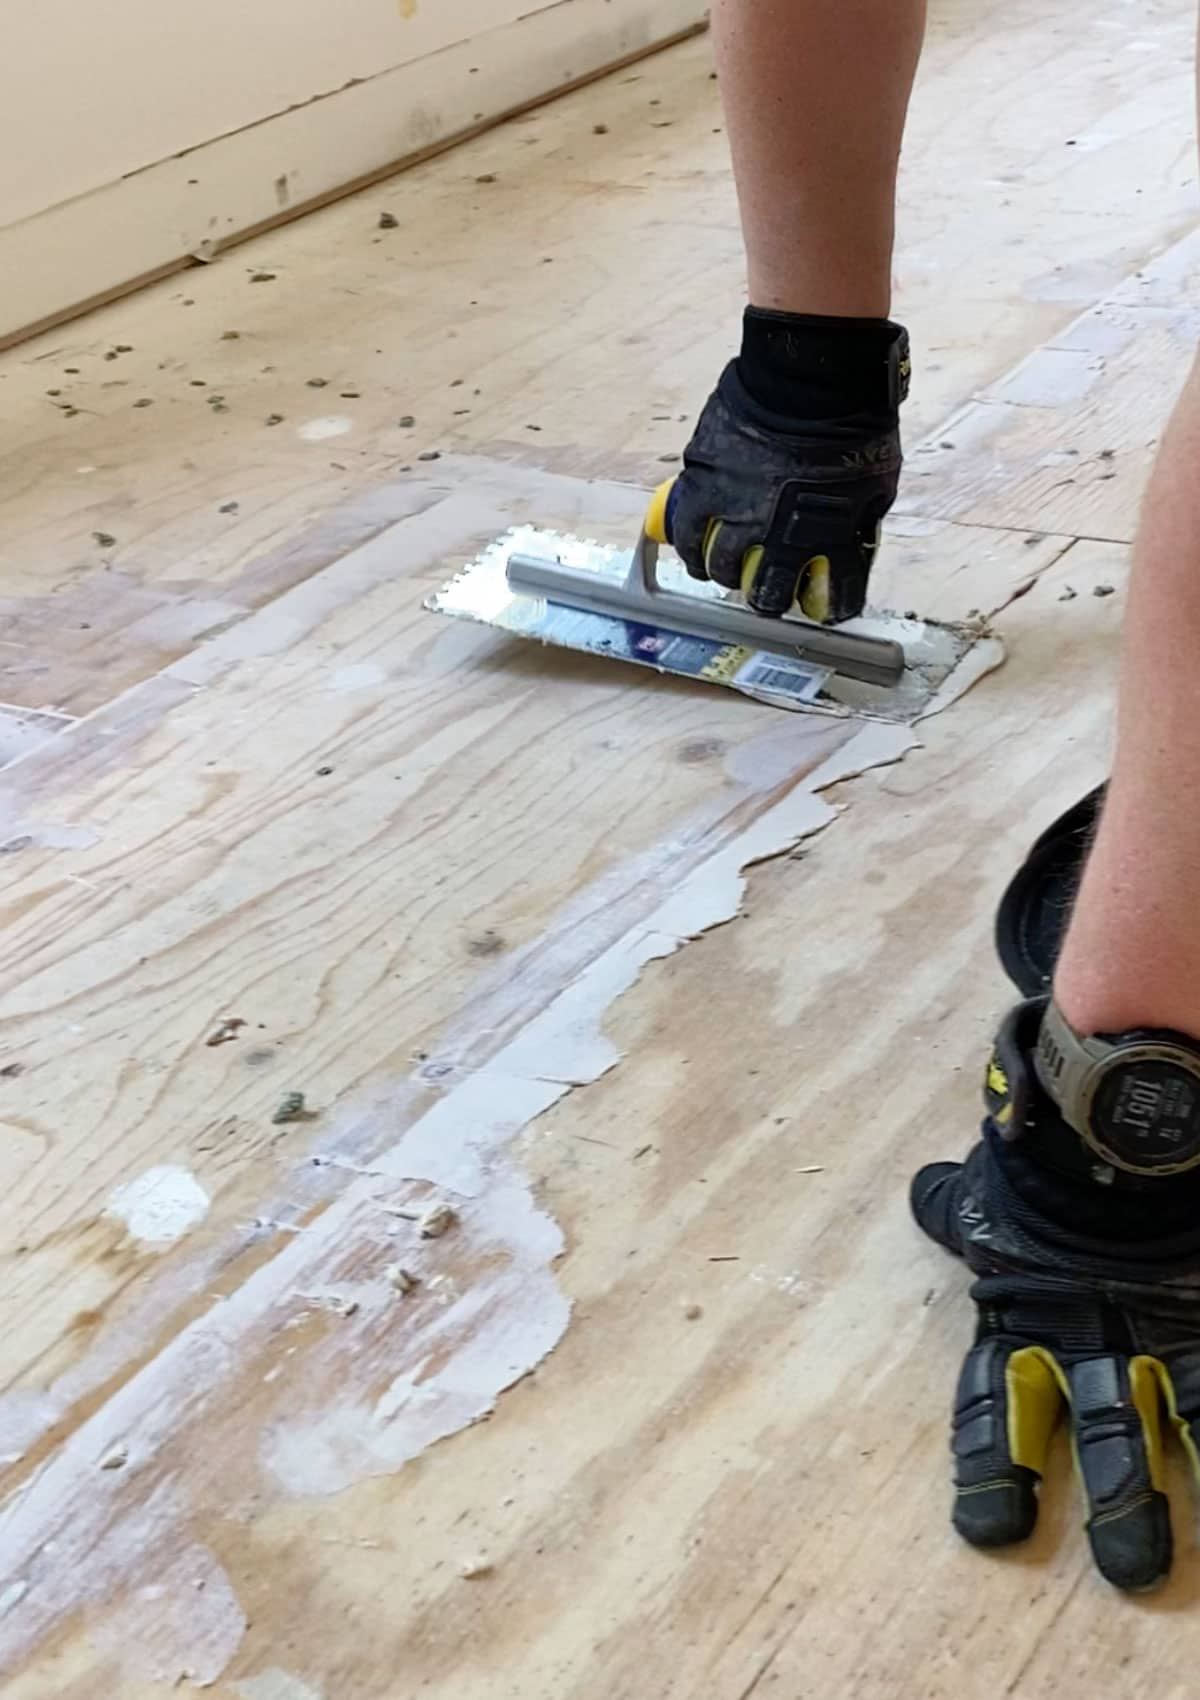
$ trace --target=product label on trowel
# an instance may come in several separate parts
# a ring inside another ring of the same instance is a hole
[[[812,663],[695,636],[609,614],[573,608],[538,596],[512,595],[504,574],[508,551],[522,544],[525,534],[516,531],[499,540],[431,598],[429,605],[443,613],[476,620],[521,636],[582,653],[644,665],[671,675],[724,685],[782,707],[799,708],[812,703],[833,676],[830,669]],[[575,542],[571,546],[613,574],[621,572],[621,557],[612,551]],[[569,541],[549,534],[528,534],[544,549],[552,545],[564,548]]]
[[[620,622],[629,643],[629,660],[644,662],[678,676],[705,679],[805,703],[813,701],[830,674],[828,669],[731,645],[628,622]],[[547,615],[600,620],[598,616],[573,616],[572,612],[548,603]],[[607,635],[597,647],[610,656],[616,652]],[[619,623],[602,620],[605,625]]]

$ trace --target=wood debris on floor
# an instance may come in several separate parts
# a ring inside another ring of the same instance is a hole
[[[907,1224],[904,1185],[918,1162],[964,1152],[975,1130],[977,1069],[1006,990],[990,945],[993,903],[1031,834],[1104,773],[1127,558],[1149,454],[1189,352],[1198,255],[1190,155],[1190,0],[1099,1],[1085,31],[1070,0],[937,6],[904,169],[898,306],[918,349],[907,480],[875,585],[887,605],[996,622],[1007,663],[918,729],[799,715],[437,620],[422,601],[490,536],[521,519],[621,542],[730,349],[744,284],[735,209],[707,42],[673,48],[336,206],[0,356],[7,419],[0,638],[0,868],[7,900],[0,1027],[5,1325],[0,1420],[0,1666],[7,1700],[141,1700],[198,1686],[221,1700],[471,1699],[665,1695],[1051,1700],[1067,1689],[1115,1700],[1129,1680],[1174,1693],[1190,1647],[1191,1553],[1156,1602],[1132,1612],[1094,1585],[1065,1493],[1016,1562],[966,1553],[949,1531],[945,1410],[971,1318],[964,1285]]]

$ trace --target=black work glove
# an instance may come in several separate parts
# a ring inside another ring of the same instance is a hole
[[[1022,1004],[1002,1029],[988,1076],[984,1138],[963,1163],[930,1164],[912,1182],[912,1207],[918,1226],[964,1260],[975,1276],[977,1330],[958,1382],[953,1421],[956,1496],[952,1521],[960,1534],[975,1547],[998,1546],[1027,1538],[1036,1524],[1039,1488],[1053,1428],[1066,1410],[1087,1509],[1087,1531],[1097,1567],[1111,1584],[1130,1591],[1153,1587],[1171,1568],[1172,1538],[1163,1472],[1163,1417],[1175,1428],[1200,1479],[1200,1194],[1193,1174],[1147,1180],[1096,1167],[1094,1158],[1064,1122],[1033,1076],[1032,1053],[1045,999]]]
[[[728,365],[700,417],[667,507],[667,536],[691,574],[743,592],[757,612],[779,616],[797,602],[809,619],[842,621],[862,612],[883,519],[895,498],[902,461],[897,414],[909,380],[908,337],[902,327],[885,320],[856,320],[776,313],[750,308],[745,315],[742,354]]]

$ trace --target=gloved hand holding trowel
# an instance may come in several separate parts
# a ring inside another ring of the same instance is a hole
[[[741,592],[758,613],[779,617],[795,607],[817,622],[842,621],[862,613],[883,518],[895,499],[901,467],[899,408],[907,393],[910,369],[907,333],[893,322],[784,313],[751,307],[745,312],[741,356],[727,365],[684,453],[684,471],[672,487],[666,509],[666,536],[693,575]]]
[[[1200,377],[1193,371],[1162,444],[1143,512],[1126,628],[1118,744],[1112,779],[1065,938],[1058,944],[1090,834],[1069,818],[1070,849],[1042,844],[1001,912],[1002,951],[1010,970],[1032,952],[1042,963],[1024,990],[1044,994],[1005,1026],[989,1078],[985,1139],[964,1165],[935,1165],[918,1175],[912,1198],[920,1227],[967,1262],[976,1277],[977,1330],[955,1400],[956,1526],[969,1542],[991,1546],[1023,1538],[1032,1529],[1049,1434],[1062,1407],[1070,1411],[1094,1557],[1107,1580],[1124,1589],[1153,1586],[1171,1565],[1171,1536],[1162,1476],[1162,1431],[1172,1425],[1200,1469],[1200,833],[1200,481]],[[750,302],[742,350],[703,412],[668,509],[667,530],[691,572],[743,591],[760,612],[779,616],[797,598],[809,618],[838,621],[862,609],[880,520],[892,501],[901,464],[896,420],[908,373],[905,336],[891,321],[891,259],[897,158],[924,26],[923,0],[715,0],[713,23],[748,260]]]

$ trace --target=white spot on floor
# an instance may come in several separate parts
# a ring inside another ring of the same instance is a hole
[[[386,681],[386,673],[383,667],[375,663],[360,663],[343,667],[335,671],[330,680],[330,689],[337,692],[351,692],[378,685]]]
[[[353,427],[353,420],[346,416],[321,416],[299,426],[296,433],[299,438],[306,441],[321,441],[348,433]]]
[[[104,1613],[92,1613],[87,1639],[106,1655],[118,1658],[125,1673],[163,1685],[171,1690],[213,1687],[237,1653],[248,1623],[226,1574],[210,1552],[198,1545],[184,1545],[178,1552],[158,1551],[142,1557],[144,1578],[105,1604]]]
[[[259,1675],[233,1682],[230,1686],[240,1700],[324,1700],[321,1691],[278,1667],[272,1667]]]
[[[313,1399],[297,1387],[279,1407],[279,1417],[264,1434],[259,1453],[268,1474],[289,1494],[306,1497],[336,1494],[368,1476],[392,1474],[435,1442],[476,1422],[494,1409],[499,1394],[535,1367],[560,1340],[569,1321],[569,1306],[554,1277],[553,1264],[563,1248],[561,1229],[538,1207],[524,1178],[493,1168],[485,1192],[463,1216],[454,1241],[476,1268],[474,1279],[449,1306],[427,1300],[423,1282],[403,1296],[392,1288],[383,1300],[397,1317],[407,1360],[383,1389],[356,1387],[348,1376],[340,1397]]]
[[[0,1619],[16,1606],[25,1596],[29,1589],[29,1582],[23,1579],[18,1579],[5,1588],[0,1593]]]
[[[154,1167],[117,1189],[110,1199],[105,1213],[122,1221],[131,1236],[146,1245],[165,1246],[173,1243],[206,1217],[210,1203],[209,1196],[190,1171],[179,1165],[163,1165]]]
[[[9,1390],[0,1400],[0,1464],[19,1461],[25,1453],[62,1415],[61,1403],[49,1393],[30,1388]]]

